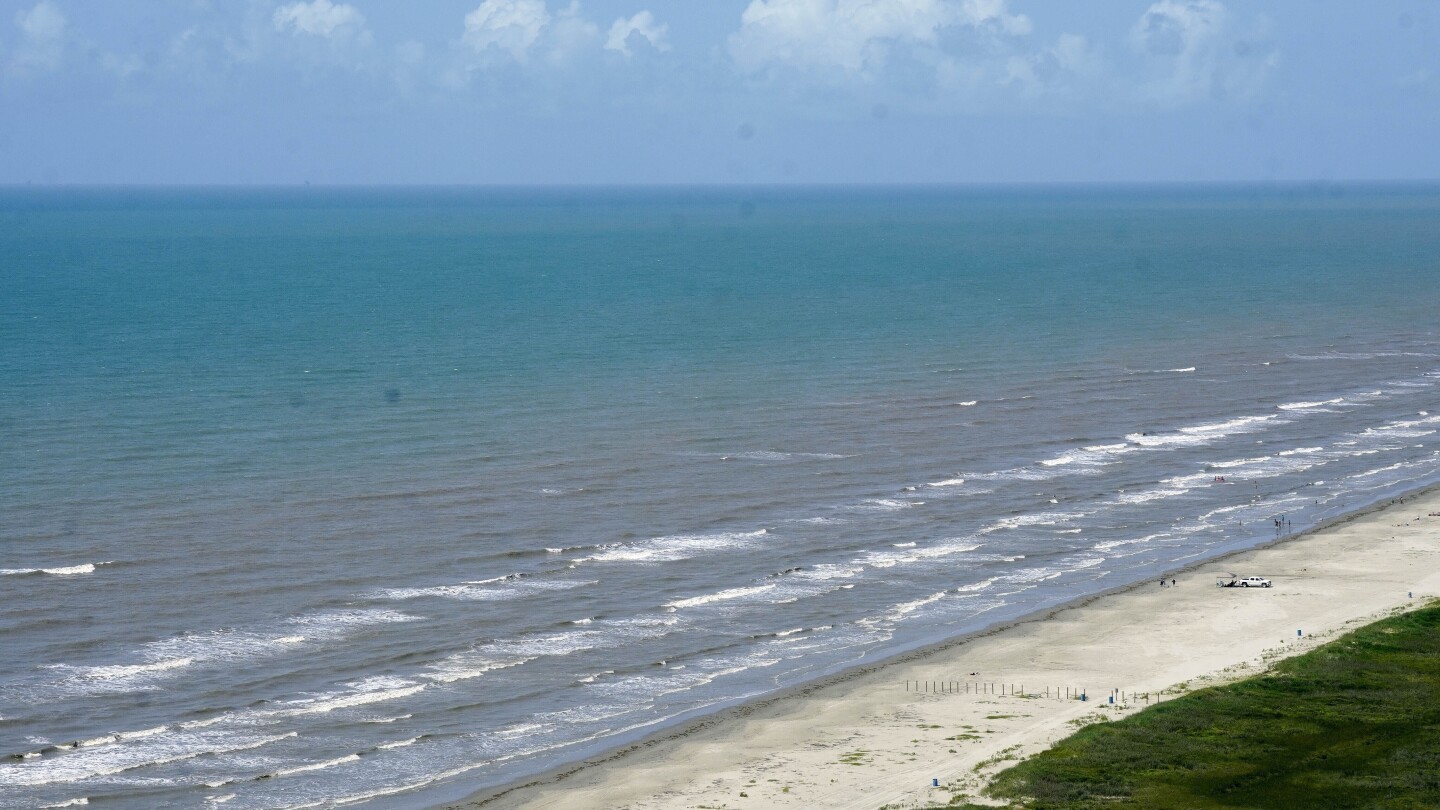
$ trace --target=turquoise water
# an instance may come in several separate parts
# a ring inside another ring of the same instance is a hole
[[[123,807],[277,807],[350,800],[419,807],[594,752],[682,717],[1270,537],[1279,514],[1298,528],[1440,478],[1433,432],[1439,428],[1440,188],[1214,188],[662,190],[0,190],[0,638],[0,787],[0,805],[24,807],[85,797]]]

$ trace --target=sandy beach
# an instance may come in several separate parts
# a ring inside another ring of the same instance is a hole
[[[504,790],[479,794],[456,807],[514,808],[907,807],[946,802],[957,791],[975,796],[989,777],[1012,761],[1044,749],[1080,725],[1133,712],[1191,689],[1255,674],[1275,660],[1310,649],[1344,631],[1440,594],[1440,516],[1440,491],[1432,489],[1266,545],[1171,572],[1162,588],[1158,578],[861,670],[656,735],[648,740]],[[1271,577],[1271,589],[1216,588],[1216,579],[1231,574]]]

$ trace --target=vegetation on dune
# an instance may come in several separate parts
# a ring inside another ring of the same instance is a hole
[[[1440,808],[1440,606],[1433,605],[1371,624],[1308,653],[1278,663],[1266,674],[1228,685],[1204,689],[1117,721],[1089,726],[1042,753],[999,774],[988,792],[1030,810],[1130,807],[1157,808]]]

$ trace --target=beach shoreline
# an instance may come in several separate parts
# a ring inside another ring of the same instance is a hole
[[[590,757],[439,805],[447,810],[543,807],[688,807],[726,801],[749,807],[802,806],[814,803],[859,808],[947,801],[955,790],[971,795],[1008,762],[1043,749],[1071,732],[1082,715],[1117,716],[1143,708],[1152,699],[1260,671],[1272,660],[1303,652],[1355,625],[1440,593],[1440,543],[1429,543],[1440,531],[1440,485],[1431,485],[1375,503],[1301,531],[1166,570],[1164,589],[1148,578],[1048,606],[1022,616],[783,689],[674,724]],[[1215,626],[1216,616],[1195,610],[1232,591],[1216,589],[1209,577],[1221,568],[1276,577],[1275,588],[1254,594],[1248,605],[1232,604],[1233,632]],[[1134,653],[1158,625],[1171,629],[1170,640],[1149,639],[1150,655]],[[1092,690],[1093,702],[1054,698],[1064,688]],[[1370,552],[1349,572],[1330,569],[1362,550]],[[971,684],[995,684],[996,695],[967,693]],[[1140,609],[1148,619],[1140,623],[1114,614]],[[1398,564],[1400,555],[1424,557],[1428,565]],[[910,688],[915,683],[945,683],[940,692]],[[1157,667],[1154,648],[1178,654]],[[1016,695],[997,693],[1026,683],[1038,686]],[[1294,565],[1316,556],[1316,574]],[[1173,650],[1175,637],[1183,637],[1195,650]],[[1124,646],[1127,656],[1108,654],[1109,644]],[[1277,603],[1288,599],[1283,618],[1274,614]],[[1113,708],[1107,697],[1114,688],[1122,694]],[[1403,514],[1407,523],[1385,523]],[[1007,715],[1018,705],[1031,711]],[[1386,538],[1385,529],[1404,529]]]

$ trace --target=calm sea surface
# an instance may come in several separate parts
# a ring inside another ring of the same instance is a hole
[[[1282,515],[1296,530],[1440,478],[1440,188],[1319,189],[741,190],[0,190],[0,806],[212,807],[427,806],[601,750],[681,718],[1273,537]]]

